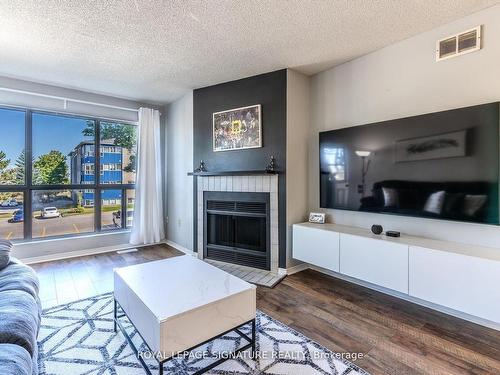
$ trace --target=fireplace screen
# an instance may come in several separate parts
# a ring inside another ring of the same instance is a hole
[[[256,268],[269,269],[270,265],[270,224],[269,193],[235,192],[204,192],[204,258],[239,264]]]
[[[266,217],[251,217],[231,215],[207,214],[207,245],[217,245],[257,251],[266,252]]]

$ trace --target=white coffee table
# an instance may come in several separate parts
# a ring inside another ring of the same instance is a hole
[[[196,258],[186,255],[157,261],[115,269],[114,276],[115,321],[114,326],[115,332],[119,326],[147,373],[152,374],[119,319],[127,317],[153,353],[161,353],[159,361],[159,375],[163,374],[163,364],[178,353],[191,350],[231,331],[235,331],[250,342],[241,348],[237,352],[251,348],[253,353],[255,346],[256,286],[246,282]],[[243,334],[238,328],[247,324],[252,324],[252,337]],[[215,367],[224,361],[225,356],[195,374],[201,374]]]

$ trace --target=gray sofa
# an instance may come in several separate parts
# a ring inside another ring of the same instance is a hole
[[[16,259],[9,256],[11,244],[6,241],[0,240],[0,374],[5,375],[38,375],[38,362],[37,337],[40,325],[41,313],[41,304],[38,296],[39,288],[39,282],[35,272],[30,268]]]

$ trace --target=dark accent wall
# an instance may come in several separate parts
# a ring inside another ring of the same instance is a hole
[[[204,159],[207,171],[231,171],[264,170],[273,155],[276,159],[280,173],[278,178],[279,198],[279,267],[286,268],[286,194],[285,177],[286,155],[286,81],[287,73],[285,69],[277,71],[194,90],[193,97],[193,170],[197,167],[200,161]],[[256,104],[260,104],[262,112],[262,148],[233,151],[213,152],[212,141],[212,114],[217,112]],[[197,252],[197,189],[195,178],[194,195],[194,247]]]

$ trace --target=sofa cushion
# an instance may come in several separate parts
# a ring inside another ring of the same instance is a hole
[[[10,261],[10,252],[12,247],[12,243],[10,241],[4,240],[0,240],[0,270],[4,269],[9,263]]]
[[[35,352],[37,343],[36,339],[40,323],[40,315],[41,313],[37,299],[30,294],[19,290],[7,290],[0,292],[0,343],[7,343],[21,346],[28,351],[31,357]]]
[[[0,245],[5,245],[9,247],[12,247],[12,243],[8,240],[2,239],[0,239]]]
[[[416,189],[407,189],[401,188],[403,189],[398,189],[399,201],[398,199],[399,208],[403,209],[412,210],[417,210],[421,205],[419,191]]]
[[[10,264],[7,267],[0,271],[0,291],[19,290],[30,294],[33,298],[37,298],[39,290],[39,280],[34,270],[30,267],[23,264],[15,258],[11,258]]]
[[[38,344],[37,344],[34,351],[31,359],[32,361],[32,374],[30,375],[37,375],[39,374],[39,370],[38,357],[39,353]]]
[[[34,364],[30,355],[23,347],[17,345],[11,344],[0,344],[0,374],[5,375],[33,375],[33,367],[36,367],[36,362]]]

